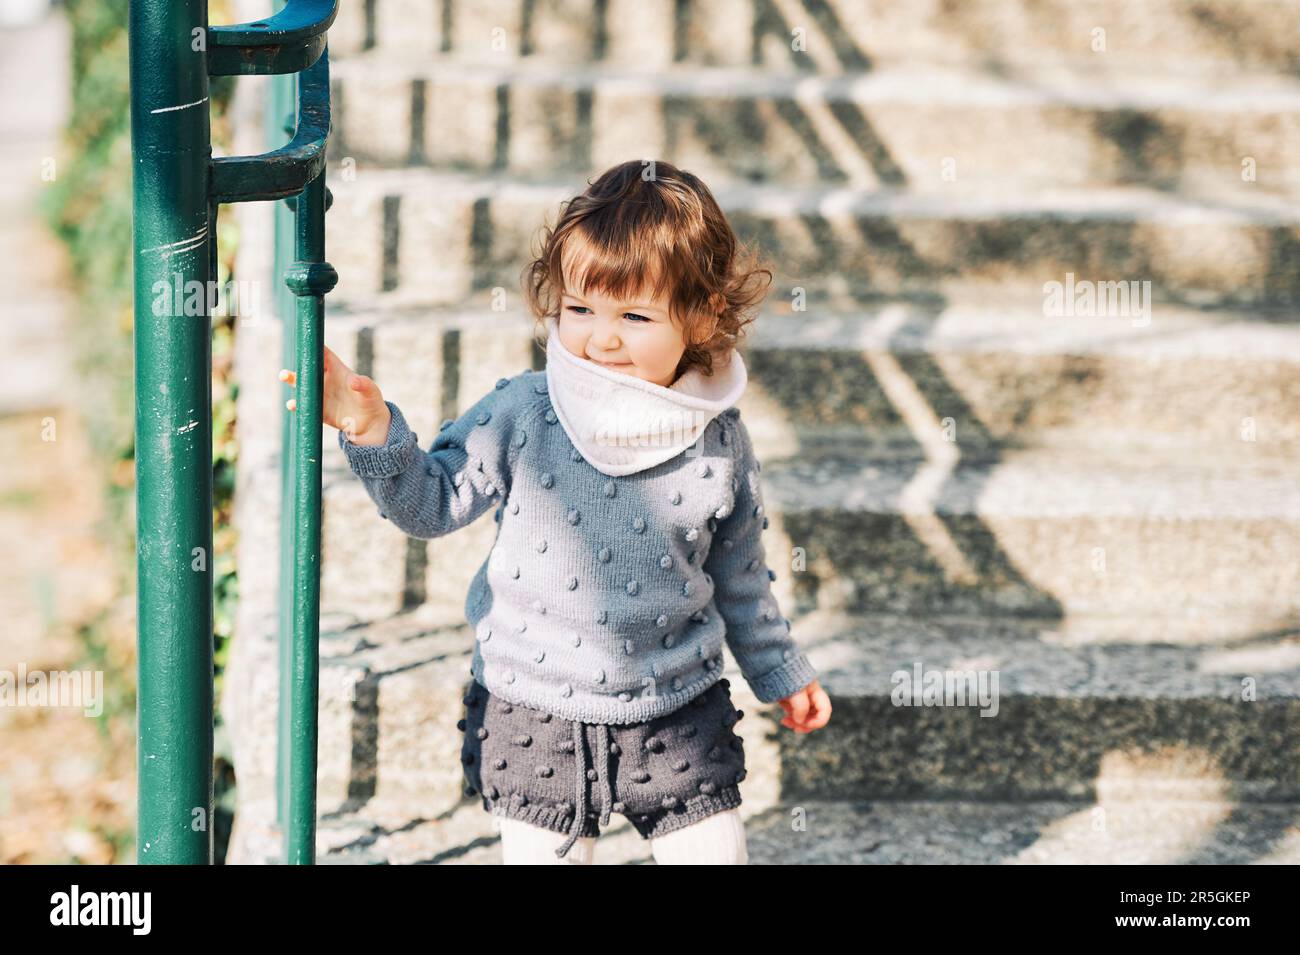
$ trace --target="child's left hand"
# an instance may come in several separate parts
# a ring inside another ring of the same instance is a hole
[[[818,681],[814,681],[793,695],[779,701],[786,714],[781,720],[781,724],[797,732],[806,733],[822,727],[829,721],[832,710],[828,695],[820,686]]]

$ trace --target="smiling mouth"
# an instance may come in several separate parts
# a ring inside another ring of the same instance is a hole
[[[605,367],[615,368],[622,367],[631,363],[616,363],[597,360],[592,360]]]

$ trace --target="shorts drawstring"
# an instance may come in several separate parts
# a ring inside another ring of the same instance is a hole
[[[570,833],[564,842],[556,851],[556,856],[563,859],[578,837],[587,817],[586,783],[589,779],[601,781],[600,802],[600,826],[609,825],[612,808],[612,791],[610,783],[609,762],[610,746],[608,725],[602,723],[590,724],[573,721],[573,732],[576,763],[576,810]],[[600,755],[600,769],[588,769],[585,762],[584,728],[591,724],[596,730],[596,749]]]

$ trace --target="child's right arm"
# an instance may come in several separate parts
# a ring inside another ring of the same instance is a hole
[[[510,477],[522,435],[512,427],[512,406],[517,390],[509,387],[516,379],[501,378],[494,389],[458,419],[446,422],[426,453],[397,406],[385,399],[372,378],[353,372],[336,354],[326,347],[322,399],[322,421],[338,429],[338,441],[354,473],[358,474],[381,515],[412,537],[429,538],[445,535],[473,521],[508,493]],[[280,379],[295,387],[296,375],[281,369]],[[296,410],[296,399],[286,403],[290,410]]]
[[[338,443],[382,515],[412,538],[440,537],[468,524],[499,502],[507,495],[514,457],[517,452],[508,423],[508,388],[500,387],[487,394],[459,418],[446,423],[427,451],[422,451],[397,404],[384,401],[392,415],[386,440],[381,445],[357,445],[340,429]]]

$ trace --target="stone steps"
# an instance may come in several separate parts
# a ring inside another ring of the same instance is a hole
[[[909,835],[925,816],[908,819],[922,807],[941,818],[942,841],[931,851],[963,855],[963,837],[976,830],[982,843],[1010,819],[1003,800],[1052,825],[1016,848],[1045,844],[1019,861],[1064,861],[1076,852],[1138,853],[1170,850],[1179,843],[1212,840],[1255,818],[1269,837],[1250,846],[1263,859],[1268,846],[1289,860],[1299,848],[1293,834],[1277,845],[1283,826],[1294,826],[1300,792],[1296,743],[1300,721],[1300,641],[1270,634],[1198,646],[1120,642],[1130,635],[1084,620],[1029,622],[812,614],[797,618],[793,632],[809,654],[832,701],[834,731],[797,737],[777,725],[778,707],[757,704],[727,653],[727,670],[747,752],[746,811],[773,840],[790,831],[793,810],[875,800],[885,818],[863,819],[843,831],[846,840],[811,842],[781,843],[811,852],[861,853],[864,862],[881,847],[865,834],[879,825],[902,827],[883,853],[895,861],[909,861]],[[321,747],[318,783],[321,854],[346,862],[494,861],[492,821],[461,789],[459,720],[473,638],[466,626],[440,626],[426,608],[375,623],[329,619],[322,621],[321,740],[351,740],[351,746]],[[892,698],[900,671],[911,675],[917,668],[998,677],[980,688],[995,695],[947,705],[899,706]],[[273,853],[273,800],[252,790],[237,845],[241,854]],[[1077,842],[1096,822],[1099,803],[1118,819],[1150,818],[1159,802],[1159,826],[1136,844],[1141,829],[1117,829],[1118,843]],[[244,770],[257,778],[273,778],[274,740],[270,735],[243,754]],[[615,816],[613,854],[644,851],[625,821]],[[273,682],[274,642],[244,644],[266,658],[256,672]],[[1057,800],[1070,804],[1037,811],[1031,806]]]
[[[593,175],[630,157],[662,158],[690,170],[715,187],[731,180],[909,190],[944,195],[1014,183],[1017,190],[1135,185],[1205,195],[1298,191],[1300,176],[1291,167],[1290,148],[1300,116],[1300,84],[1293,76],[1187,77],[1148,72],[1101,76],[1057,65],[1010,75],[951,65],[910,62],[842,76],[776,74],[753,68],[680,67],[658,74],[630,66],[578,66],[528,59],[503,65],[488,59],[470,63],[378,49],[332,65],[334,123],[329,158],[376,166],[429,165],[478,173],[501,172],[532,182],[580,173]],[[1254,177],[1243,181],[1243,158],[1253,162]]]
[[[831,780],[831,797],[1004,794],[1017,798],[1088,794],[1102,768],[1111,767],[1110,790],[1136,774],[1139,794],[1154,785],[1167,796],[1227,789],[1232,799],[1296,798],[1286,741],[1277,737],[1278,721],[1294,729],[1295,711],[1277,700],[1295,687],[1265,680],[1293,671],[1295,617],[1285,559],[1269,565],[1256,535],[1292,534],[1294,502],[1284,470],[1272,491],[1243,468],[1218,476],[1176,454],[1157,472],[1129,461],[1102,487],[1097,462],[1042,453],[1039,462],[1010,460],[992,474],[958,467],[917,515],[899,507],[895,490],[921,463],[901,458],[872,461],[869,449],[842,470],[810,482],[803,460],[768,459],[764,472],[774,554],[811,540],[809,573],[780,572],[775,587],[835,701],[841,733],[806,739],[809,764],[792,764],[771,723],[741,722],[753,760],[748,787],[780,796],[784,779]],[[358,484],[327,460],[320,738],[352,743],[322,748],[321,805],[358,803],[409,812],[411,800],[459,800],[456,731],[472,639],[458,619],[468,580],[490,548],[494,527],[486,518],[442,542],[414,542],[381,521]],[[354,332],[331,345],[356,366],[358,346],[391,393],[426,397],[410,411],[434,429],[438,415],[491,386],[474,378],[480,368],[524,370],[530,354],[516,314],[413,317],[402,312],[334,316],[330,327]],[[1007,669],[1003,720],[963,725],[957,717],[901,722],[887,695],[887,675],[919,660],[928,667],[972,658]],[[901,349],[1034,351],[1029,345],[988,319],[948,328],[937,344],[889,337]],[[1168,361],[1214,353],[1227,336],[1188,315],[1183,333],[1152,344]],[[862,742],[885,735],[931,757],[894,776],[865,755]],[[1058,332],[1063,344],[1107,355],[1135,347],[1129,337]],[[1256,361],[1279,347],[1263,325],[1233,341],[1242,362]],[[273,779],[273,736],[241,760],[249,781]],[[273,627],[242,645],[265,657],[253,672],[274,673]],[[972,586],[948,580],[965,553],[970,565],[999,568]],[[1224,703],[1257,670],[1262,704]],[[827,613],[827,606],[878,610],[892,601],[910,612],[896,616]],[[977,617],[934,624],[914,609],[960,609]],[[791,327],[770,321],[762,347],[781,350]],[[1091,565],[1098,539],[1107,550],[1107,573],[1099,578]],[[1178,564],[1191,554],[1204,562],[1198,576]],[[747,694],[733,666],[728,670],[740,700]],[[978,560],[968,555],[991,545],[998,553]],[[1024,765],[1024,777],[1007,775],[1009,765]],[[828,341],[814,326],[809,340]],[[411,613],[393,613],[414,598]],[[268,341],[259,353],[279,355]],[[1124,761],[1135,750],[1137,770]]]
[[[1300,111],[1300,1],[924,0],[717,0],[378,0],[342,5],[330,38],[335,106],[327,256],[341,275],[327,302],[327,343],[401,405],[422,444],[503,376],[542,366],[520,298],[520,272],[539,227],[606,164],[641,155],[671,159],[705,178],[740,233],[768,255],[777,280],[745,353],[753,384],[741,404],[761,460],[774,591],[835,704],[829,731],[797,736],[779,727],[779,707],[759,705],[725,654],[750,766],[743,786],[752,862],[1291,863],[1300,858],[1300,648],[1294,544],[1300,516],[1296,423],[1300,223],[1288,146]],[[319,810],[322,863],[496,863],[501,857],[491,818],[462,789],[459,730],[473,638],[462,617],[466,589],[496,535],[487,516],[446,540],[414,541],[381,519],[325,428]],[[275,859],[276,527],[281,400],[277,328],[240,328],[240,615],[223,706],[239,773],[239,806],[231,862]],[[895,706],[894,674],[920,668],[998,677],[995,718],[972,706]],[[1149,312],[1054,316],[1045,307],[1044,282],[1150,282]],[[649,847],[619,817],[597,852],[601,864],[649,862]],[[240,275],[267,268],[266,217],[241,207],[251,223]],[[807,51],[791,50],[791,30],[804,29]]]
[[[795,575],[793,587],[797,605],[916,614],[935,613],[1048,616],[1098,614],[1165,618],[1190,632],[1225,615],[1261,622],[1300,618],[1300,580],[1291,554],[1300,529],[1300,495],[1295,466],[1243,468],[1226,463],[1101,458],[1098,450],[1084,458],[1052,452],[1009,453],[997,462],[966,463],[957,458],[876,462],[844,450],[835,455],[813,453],[763,463],[765,502],[775,531],[770,562],[779,574],[797,552],[806,556],[807,570]]]
[[[967,798],[990,799],[1162,798],[1292,802],[1300,797],[1293,738],[1300,712],[1300,645],[1293,634],[1262,631],[1193,646],[1181,645],[1170,621],[1150,621],[1148,634],[1134,633],[1141,621],[1074,616],[1052,621],[867,615],[852,617],[813,614],[799,619],[794,630],[820,673],[840,720],[840,732],[781,742],[782,798]],[[914,675],[918,666],[927,678],[932,671],[972,671],[989,681],[997,673],[996,704],[905,705],[911,694],[895,699],[896,674]]]
[[[1222,799],[1234,801],[1299,801],[1300,643],[1295,632],[1254,632],[1194,645],[1182,644],[1170,621],[1076,616],[1052,621],[815,612],[792,616],[792,631],[816,668],[832,703],[835,731],[797,737],[778,725],[779,707],[757,703],[727,651],[725,674],[744,717],[738,725],[747,753],[746,792],[756,799],[966,798],[983,799]],[[437,622],[437,614],[419,610],[377,622],[325,623],[322,630],[321,739],[351,739],[352,747],[322,748],[319,777],[320,806],[366,804],[375,812],[448,811],[461,798],[460,730],[473,636],[468,627]],[[899,680],[947,670],[974,674],[968,702],[913,704],[895,702]]]
[[[847,802],[812,800],[781,804],[746,814],[746,840],[750,865],[970,864],[1076,864],[1101,865],[1262,864],[1293,865],[1300,861],[1300,832],[1295,805],[1188,801],[1157,801],[1118,803],[1062,802],[887,801]],[[323,823],[318,831],[318,864],[438,864],[497,865],[502,861],[499,833],[490,816],[474,803],[440,818],[416,818],[383,824],[363,815]],[[593,865],[655,864],[648,844],[617,814],[596,844]]]
[[[1149,457],[1230,460],[1238,464],[1296,464],[1300,429],[1291,410],[1300,399],[1300,331],[1287,312],[1208,311],[1171,306],[1154,308],[1149,316],[1045,316],[1041,299],[1035,303],[1009,300],[942,302],[907,301],[810,303],[803,312],[771,299],[741,341],[752,388],[740,405],[760,456],[788,457],[804,450],[850,445],[873,458],[915,458],[948,427],[965,461],[996,459],[1005,451],[1036,448],[1129,450],[1138,459]],[[462,308],[330,309],[330,347],[355,359],[362,341],[365,364],[424,435],[487,392],[496,378],[479,376],[461,356],[494,354],[495,367],[535,368],[530,339],[531,317],[518,307],[492,312],[473,300]],[[444,410],[443,393],[449,386],[456,394]]]
[[[740,234],[767,254],[776,273],[772,296],[785,299],[801,290],[813,298],[922,296],[931,301],[953,301],[996,294],[1013,297],[1041,296],[1046,281],[1121,282],[1154,303],[1223,308],[1285,307],[1300,300],[1300,211],[1282,197],[1254,193],[1230,202],[1195,199],[1143,189],[1062,190],[1021,195],[1005,191],[954,196],[832,188],[789,188],[732,184],[713,191]],[[521,270],[542,223],[554,220],[560,203],[582,189],[580,182],[524,183],[505,176],[485,176],[407,168],[367,170],[346,179],[336,170],[329,180],[336,200],[328,216],[331,260],[345,263],[330,303],[335,308],[459,305],[503,288],[507,303],[520,292]]]
[[[848,443],[874,458],[914,458],[937,445],[939,455],[958,450],[963,461],[994,460],[1011,451],[1039,449],[1086,455],[1092,449],[1137,460],[1229,461],[1239,465],[1296,463],[1297,438],[1290,410],[1300,398],[1300,334],[1287,313],[1212,311],[1157,305],[1147,320],[1134,316],[1045,316],[1041,295],[1037,301],[886,302],[860,305],[816,304],[796,313],[778,303],[759,317],[744,351],[755,393],[747,407],[751,431],[764,456],[782,456]]]
[[[1288,432],[1300,330],[1259,321],[1220,325],[1210,316],[1185,311],[1138,330],[1124,322],[1094,332],[1060,323],[1036,336],[1031,312],[955,310],[927,327],[888,321],[886,309],[860,320],[764,316],[747,351],[754,384],[741,403],[764,469],[775,570],[802,547],[809,566],[777,587],[793,606],[898,612],[1056,616],[1073,613],[1170,620],[1185,641],[1270,627],[1296,613],[1294,569],[1285,556],[1300,513],[1294,436]],[[382,520],[327,431],[321,608],[383,618],[414,602],[433,601],[455,621],[472,577],[491,547],[496,525],[485,517],[435,546],[412,539]],[[399,312],[332,317],[331,348],[381,382],[426,447],[443,417],[453,417],[492,387],[461,367],[461,355],[477,356],[473,367],[511,374],[531,367],[527,320],[518,313]],[[1258,429],[1257,440],[1242,440],[1246,421]],[[370,360],[356,361],[361,341]]]
[[[770,567],[779,574],[778,593],[786,607],[919,614],[950,614],[1050,618],[1098,615],[1163,626],[1171,643],[1295,627],[1300,615],[1296,564],[1289,557],[1300,520],[1296,470],[1175,465],[1106,464],[1055,453],[1014,454],[997,463],[878,461],[820,454],[789,460],[769,459],[763,468],[765,504],[772,523],[767,540]],[[470,581],[491,547],[496,526],[488,515],[445,540],[418,542],[381,519],[364,491],[345,483],[326,491],[321,609],[380,617],[422,600],[434,601],[450,621],[460,612]]]
[[[902,4],[886,0],[834,0],[810,3],[790,0],[549,0],[541,4],[516,0],[379,0],[372,4],[342,4],[330,34],[330,52],[341,59],[376,47],[394,55],[448,56],[470,63],[540,60],[576,66],[631,63],[648,70],[694,65],[755,66],[774,73],[836,74],[919,60],[978,67],[994,73],[1065,62],[1109,75],[1154,68],[1190,75],[1232,76],[1242,71],[1295,72],[1300,63],[1300,20],[1296,0],[1201,0],[1152,0],[1136,5],[1119,0],[972,0],[958,5],[932,0]]]

